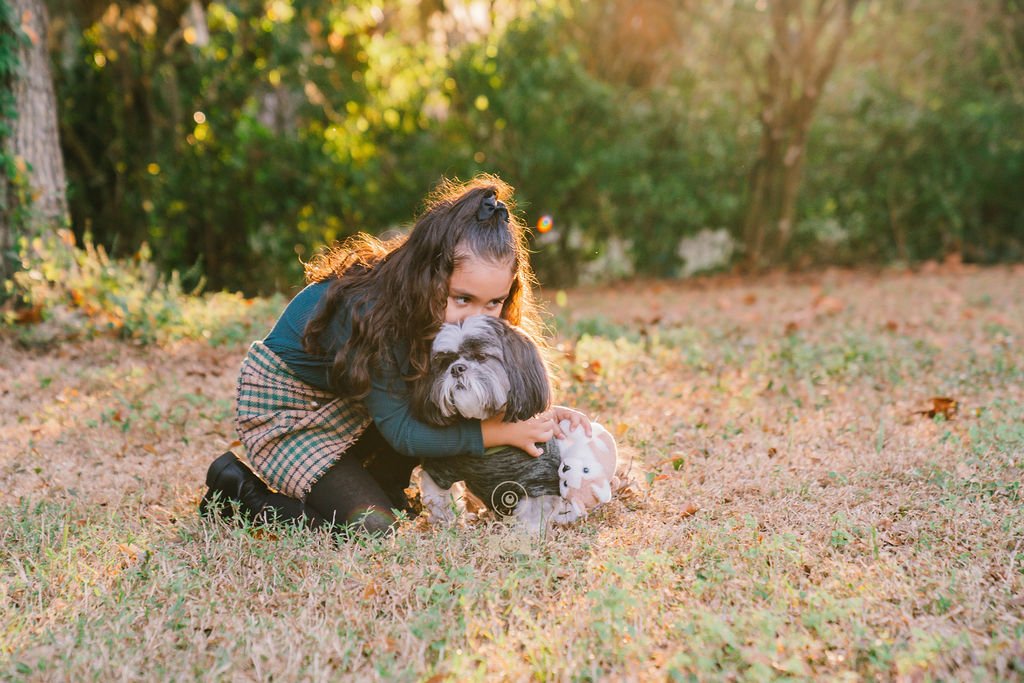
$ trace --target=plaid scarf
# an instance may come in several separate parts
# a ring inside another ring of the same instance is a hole
[[[241,368],[237,390],[236,427],[251,464],[270,486],[289,496],[303,499],[313,485],[362,434],[371,421],[365,406],[359,401],[343,398],[316,388],[300,380],[278,356],[259,340],[251,345]]]

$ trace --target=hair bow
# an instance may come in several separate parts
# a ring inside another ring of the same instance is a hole
[[[494,195],[489,195],[483,199],[476,218],[480,221],[484,221],[489,219],[493,216],[495,212],[501,212],[503,215],[503,220],[507,222],[509,219],[509,213],[506,204],[500,200],[497,200]]]

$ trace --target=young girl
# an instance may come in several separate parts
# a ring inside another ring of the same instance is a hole
[[[482,453],[491,446],[510,445],[539,456],[539,444],[562,435],[557,422],[565,419],[590,431],[589,421],[580,413],[559,406],[523,422],[504,423],[499,416],[483,421],[465,420],[444,429],[418,421],[410,407],[408,385],[427,376],[431,343],[441,325],[479,314],[500,316],[536,337],[540,328],[538,309],[530,290],[535,281],[528,260],[524,231],[507,206],[513,189],[496,177],[482,175],[465,184],[444,181],[427,200],[427,207],[408,235],[384,243],[363,233],[337,249],[321,255],[305,266],[308,285],[290,302],[268,336],[252,345],[242,364],[238,385],[236,427],[257,476],[228,451],[212,463],[207,474],[207,491],[199,510],[205,514],[216,509],[214,499],[233,500],[249,518],[297,520],[315,526],[327,523],[374,533],[388,532],[397,518],[391,508],[409,510],[404,490],[419,458]]]

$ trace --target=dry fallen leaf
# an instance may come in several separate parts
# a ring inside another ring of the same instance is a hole
[[[15,313],[15,322],[19,324],[35,324],[42,321],[42,315],[43,307],[40,305],[29,308],[20,310]]]
[[[485,504],[475,496],[471,494],[467,491],[463,499],[466,511],[471,514],[480,515],[487,511],[488,509]]]
[[[691,517],[699,511],[699,506],[691,502],[686,505],[680,512],[680,517],[683,518]]]
[[[948,420],[952,419],[956,414],[958,407],[958,403],[955,399],[948,397],[931,397],[932,408],[926,410],[918,411],[914,414],[924,415],[931,418],[941,415]]]
[[[575,380],[579,382],[595,382],[599,377],[602,371],[602,366],[600,360],[592,360],[583,363],[581,367],[574,369],[572,375]]]
[[[276,541],[279,539],[278,535],[263,528],[256,528],[251,531],[252,537],[258,540],[263,540]]]
[[[823,295],[814,301],[813,307],[815,314],[822,315],[832,315],[837,314],[845,309],[845,303],[841,300],[835,297],[826,295]]]
[[[573,576],[573,572],[569,569],[565,567],[556,567],[552,572],[555,578],[560,579],[565,579],[569,578]]]

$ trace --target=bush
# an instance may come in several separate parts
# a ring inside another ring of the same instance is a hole
[[[514,181],[519,199],[531,224],[546,214],[554,218],[553,234],[535,240],[537,272],[547,285],[571,284],[588,271],[588,261],[605,263],[622,243],[632,263],[623,271],[670,277],[680,272],[679,241],[706,228],[737,225],[741,209],[742,177],[731,165],[740,153],[737,141],[735,104],[725,94],[716,101],[700,101],[692,79],[683,74],[664,85],[639,92],[590,72],[574,34],[591,32],[577,15],[553,13],[515,22],[499,43],[470,45],[453,63],[450,73],[457,86],[446,131],[452,147],[477,160],[479,169],[493,169]],[[585,14],[583,20],[601,19]]]
[[[40,345],[99,336],[111,336],[144,344],[182,339],[203,339],[214,345],[244,343],[263,336],[284,304],[280,297],[256,300],[225,292],[201,296],[198,290],[183,291],[180,278],[175,271],[168,277],[162,276],[152,260],[146,244],[130,259],[112,260],[102,246],[96,246],[87,238],[82,248],[77,248],[71,231],[61,230],[55,237],[21,240],[21,270],[4,284],[8,299],[3,314],[3,326],[24,344]]]
[[[965,259],[983,264],[1024,259],[1024,195],[1015,189],[1024,186],[1024,135],[1018,122],[1024,119],[1024,108],[994,92],[970,83],[949,83],[943,95],[930,95],[926,103],[916,102],[893,90],[892,84],[873,78],[846,116],[824,118],[816,130],[803,201],[803,214],[792,258],[828,262],[900,261],[905,262],[939,259],[952,252],[961,253]]]

